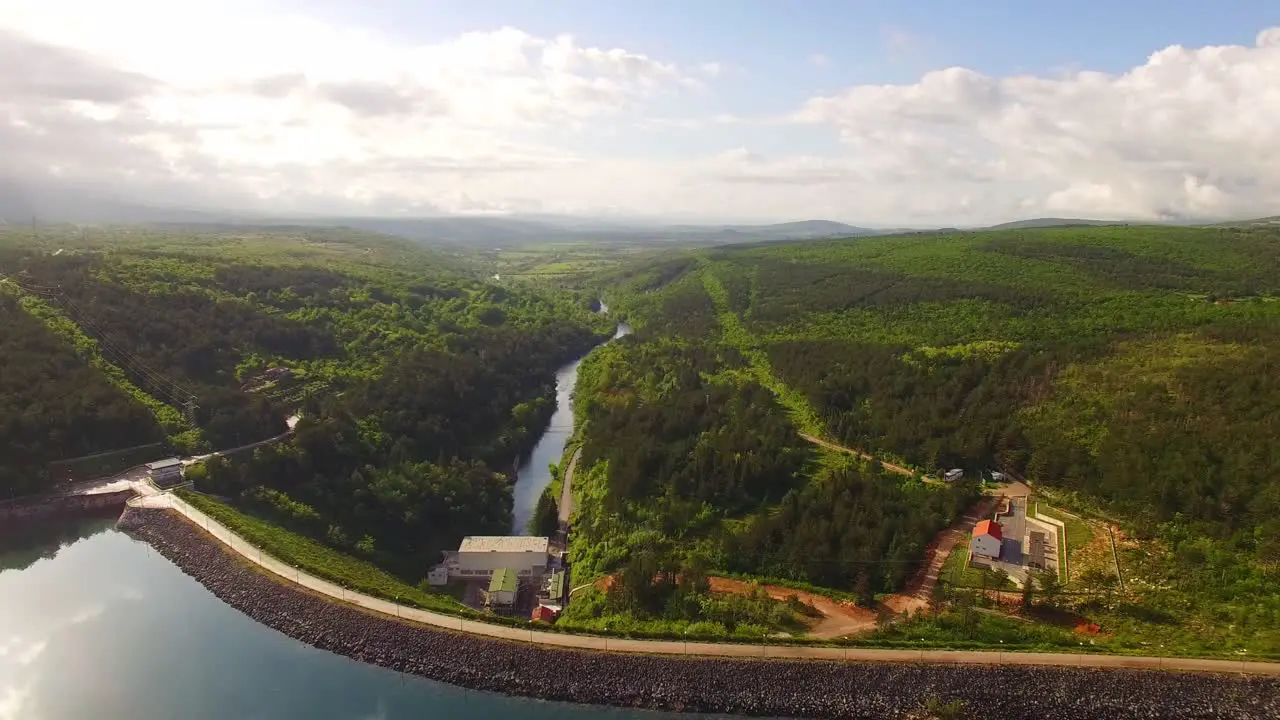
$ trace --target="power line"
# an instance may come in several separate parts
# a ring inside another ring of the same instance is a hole
[[[197,395],[145,363],[137,355],[126,348],[125,343],[115,338],[93,320],[74,302],[70,299],[60,286],[40,286],[13,280],[23,290],[50,300],[71,316],[72,320],[90,335],[97,342],[100,352],[113,354],[117,364],[131,371],[148,386],[152,392],[170,400],[173,404],[182,406],[193,425],[195,421]]]

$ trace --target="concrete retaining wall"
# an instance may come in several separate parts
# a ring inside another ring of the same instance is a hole
[[[115,509],[123,509],[129,499],[133,498],[136,494],[131,488],[114,492],[91,494],[72,494],[48,496],[21,499],[0,505],[0,521],[11,522],[27,521]]]

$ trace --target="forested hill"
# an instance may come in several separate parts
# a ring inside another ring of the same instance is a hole
[[[862,597],[897,589],[937,530],[973,500],[962,488],[888,474],[829,455],[799,467],[782,465],[805,432],[928,474],[958,466],[969,473],[1000,469],[1031,482],[1034,501],[1067,507],[1088,518],[1066,529],[1072,611],[995,628],[949,612],[904,625],[902,638],[944,637],[986,642],[1035,642],[1051,633],[1089,618],[1103,629],[1097,643],[1135,650],[1151,641],[1203,653],[1227,646],[1274,654],[1280,647],[1280,240],[1277,228],[1193,228],[1125,226],[940,233],[711,249],[634,262],[601,278],[615,310],[628,316],[637,333],[582,366],[583,463],[590,461],[574,547],[580,568],[622,572],[607,598],[593,605],[599,621],[617,627],[631,616],[676,618],[690,605],[679,582],[660,595],[634,591],[647,568],[665,566],[694,574],[701,565],[830,586]],[[760,408],[756,436],[738,433],[740,397]],[[705,444],[736,460],[726,466],[700,465]],[[697,440],[680,441],[666,432],[684,426]],[[753,454],[764,448],[777,463],[763,463]],[[1104,522],[1117,530],[1086,537]],[[694,483],[681,470],[699,466]]]
[[[1280,288],[1280,232],[1259,228],[1091,227],[858,239],[712,251],[630,271],[622,280],[636,293],[629,304],[638,322],[645,320],[646,297],[689,274],[710,274],[722,284],[730,307],[761,348],[778,377],[808,400],[831,439],[921,467],[1004,468],[1038,482],[1080,493],[1148,528],[1170,521],[1195,524],[1212,535],[1238,538],[1273,563],[1280,552]]]
[[[286,415],[303,410],[295,441],[211,469],[210,488],[299,524],[338,545],[353,545],[368,534],[370,547],[400,547],[407,535],[428,546],[466,530],[506,528],[512,500],[504,473],[535,438],[553,407],[554,369],[607,337],[612,328],[590,311],[591,299],[563,292],[507,288],[455,273],[452,260],[401,241],[333,229],[182,229],[41,227],[37,243],[26,229],[0,233],[0,321],[5,325],[0,353],[7,413],[0,427],[0,444],[11,450],[0,462],[0,497],[36,491],[52,480],[45,472],[50,461],[163,440],[176,452],[234,447],[281,433]],[[192,425],[184,411],[188,398],[198,406]]]

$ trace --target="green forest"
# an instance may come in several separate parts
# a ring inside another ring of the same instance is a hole
[[[939,533],[975,506],[980,478],[994,469],[1030,483],[1038,499],[1086,518],[1102,542],[1116,528],[1114,564],[1126,583],[1089,571],[1022,603],[1043,610],[1031,623],[972,612],[984,598],[941,586],[928,612],[879,629],[866,642],[1078,644],[1071,623],[1100,624],[1099,648],[1145,652],[1152,641],[1180,651],[1280,654],[1280,234],[1274,229],[1099,226],[904,235],[624,253],[526,249],[506,263],[346,229],[213,227],[45,228],[36,242],[27,231],[0,229],[0,397],[9,411],[0,427],[0,499],[50,490],[72,473],[61,462],[107,452],[191,453],[234,447],[282,434],[291,415],[301,416],[288,440],[191,468],[195,487],[253,516],[388,571],[411,584],[464,534],[506,533],[511,523],[513,462],[533,446],[555,407],[554,369],[602,344],[622,318],[636,331],[587,355],[574,393],[576,470],[569,554],[580,590],[557,623],[562,629],[739,638],[807,632],[814,608],[755,589],[741,595],[711,591],[718,576],[820,591],[873,609],[905,590]],[[556,524],[554,484],[535,516],[547,532]],[[521,279],[495,280],[494,272],[546,267]],[[805,434],[880,460],[819,448]],[[970,478],[948,485],[934,479],[954,467]]]
[[[243,508],[416,579],[465,533],[503,532],[510,526],[512,465],[529,448],[554,409],[554,370],[608,337],[613,327],[590,311],[591,299],[576,293],[502,286],[477,279],[457,259],[401,241],[354,232],[320,229],[96,229],[92,235],[50,227],[37,248],[23,232],[0,235],[0,320],[5,328],[0,345],[7,419],[1,431],[9,452],[0,463],[0,496],[20,495],[51,487],[50,462],[159,441],[180,452],[236,447],[283,433],[287,415],[302,414],[292,439],[191,469],[196,488],[230,499]],[[198,406],[192,418],[186,413],[188,398]]]
[[[748,360],[746,377],[763,378],[794,420],[835,442],[929,474],[957,466],[973,476],[996,469],[1027,480],[1080,512],[1127,529],[1138,546],[1120,553],[1141,579],[1127,611],[1105,604],[1090,609],[1136,637],[1200,634],[1280,652],[1280,336],[1280,232],[1265,228],[1082,227],[1074,228],[942,233],[715,248],[612,272],[606,283],[623,291],[616,303],[642,332],[661,338],[719,335]],[[725,566],[768,575],[786,573],[847,591],[895,587],[896,573],[882,568],[873,581],[820,569],[830,559],[886,558],[886,547],[911,558],[936,522],[959,506],[895,477],[875,478],[823,468],[777,487],[790,493],[772,512],[735,524]],[[699,285],[713,290],[710,309],[690,313],[690,296]],[[589,411],[583,430],[588,442],[606,425]],[[877,522],[879,508],[906,515],[900,526]],[[834,538],[821,537],[826,522],[840,523]],[[840,548],[851,527],[867,534]],[[904,488],[920,497],[895,497]]]
[[[977,495],[971,482],[940,489],[882,475],[877,467],[817,455],[814,446],[800,437],[789,412],[750,370],[750,360],[720,332],[715,303],[701,282],[690,276],[634,301],[629,312],[641,330],[590,355],[581,367],[575,401],[583,447],[573,491],[577,500],[570,551],[578,579],[612,575],[607,592],[589,592],[584,603],[574,599],[561,622],[571,626],[671,633],[689,626],[704,634],[750,634],[756,627],[791,633],[804,624],[781,604],[752,604],[700,590],[697,579],[711,573],[763,577],[801,587],[820,586],[846,589],[868,606],[878,594],[901,590],[935,534],[955,520]]]

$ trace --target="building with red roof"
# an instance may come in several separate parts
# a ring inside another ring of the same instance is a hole
[[[539,621],[547,623],[553,623],[557,618],[559,613],[553,608],[543,605],[538,605],[532,612],[531,621]]]
[[[999,558],[1001,552],[1002,542],[1001,526],[993,520],[983,520],[974,526],[971,541],[971,551],[974,555],[994,559]]]

